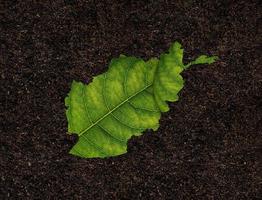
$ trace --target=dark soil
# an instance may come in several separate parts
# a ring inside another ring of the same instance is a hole
[[[165,0],[89,1],[68,0],[62,1],[1,1],[0,6],[0,140],[1,146],[0,153],[1,199],[220,199],[261,199],[261,187],[262,179],[259,170],[262,141],[262,73],[259,46],[261,42],[260,20],[261,6],[257,1],[245,0],[231,1],[213,0],[200,2],[193,0],[169,1]],[[185,61],[189,60],[200,54],[218,55],[221,60],[211,65],[195,66],[183,73],[186,83],[178,102],[171,104],[171,111],[162,116],[160,129],[155,133],[148,131],[140,138],[132,138],[128,145],[128,153],[118,157],[103,159],[83,159],[69,155],[68,151],[76,141],[76,137],[67,135],[67,124],[65,113],[64,99],[69,91],[72,80],[78,80],[88,83],[93,76],[105,71],[110,60],[122,53],[147,58],[158,55],[169,47],[170,43],[176,40],[180,41],[185,49]]]

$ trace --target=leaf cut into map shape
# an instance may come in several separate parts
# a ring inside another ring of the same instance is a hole
[[[112,59],[107,72],[93,78],[93,80],[90,84],[86,85],[80,82],[73,81],[71,90],[65,100],[65,104],[67,108],[66,113],[68,124],[68,132],[77,134],[79,138],[77,142],[70,151],[71,154],[82,157],[89,158],[101,157],[100,158],[115,156],[123,154],[127,152],[127,141],[133,136],[138,136],[148,129],[157,130],[159,126],[159,121],[161,113],[169,110],[167,102],[173,102],[178,100],[178,93],[183,87],[184,83],[181,72],[190,66],[196,64],[212,64],[218,57],[199,56],[196,60],[186,65],[183,64],[183,50],[178,42],[175,42],[170,48],[168,53],[161,55],[159,59],[153,58],[146,61],[139,58],[123,56],[122,54],[119,58]]]

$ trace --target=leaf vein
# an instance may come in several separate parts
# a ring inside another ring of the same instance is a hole
[[[107,77],[105,72],[104,76],[104,80],[102,92],[104,102],[108,111],[110,112],[110,109],[107,103],[107,102],[104,90],[106,83]],[[141,128],[137,128],[133,127],[130,125],[125,123],[117,117],[112,113],[110,113],[118,122],[132,129],[141,130],[143,129]],[[125,96],[127,99],[126,103],[127,102],[129,102],[128,96],[125,94]],[[125,88],[125,83],[124,86]]]
[[[136,110],[141,110],[151,112],[157,113],[160,111],[148,109],[147,108],[139,107],[135,106],[132,102],[129,101],[129,103],[131,106],[132,107]]]
[[[103,149],[103,148],[99,146],[95,143],[86,137],[85,136],[84,134],[83,137],[85,140],[86,141],[92,146],[96,149],[101,153],[106,156],[108,155]]]
[[[98,125],[106,134],[107,135],[116,141],[120,143],[125,145],[126,144],[124,140],[117,138],[119,137],[114,136],[114,134],[113,134],[102,126],[98,124]]]
[[[83,84],[82,91],[82,98],[84,103],[85,111],[87,117],[91,124],[93,124],[93,122],[89,114],[89,111],[88,111],[85,99],[85,87]]]
[[[138,127],[134,127],[129,124],[126,123],[121,120],[112,113],[110,114],[121,124],[129,128],[137,130],[141,130],[139,131],[146,129],[144,128],[140,127],[142,128]]]

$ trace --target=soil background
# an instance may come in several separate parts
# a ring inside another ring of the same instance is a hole
[[[262,107],[262,73],[259,47],[261,43],[261,2],[249,0],[222,0],[198,1],[192,0],[170,1],[166,0],[86,1],[75,0],[55,1],[9,1],[0,0],[0,140],[1,144],[0,155],[0,199],[7,199],[227,199],[261,199],[261,187],[262,179],[259,170],[259,156],[261,159]],[[76,80],[89,83],[94,76],[106,71],[109,61],[120,54],[133,55],[147,59],[167,50],[170,44],[176,40],[182,43],[185,50],[185,63],[200,54],[217,55],[221,59],[212,65],[201,65],[193,67],[182,73],[186,83],[182,91],[178,102],[170,104],[171,111],[162,115],[160,128],[157,132],[147,131],[143,136],[131,139],[128,144],[128,153],[118,157],[103,159],[83,159],[69,155],[68,152],[76,141],[77,137],[67,135],[67,124],[65,113],[64,99],[69,91],[72,80]]]

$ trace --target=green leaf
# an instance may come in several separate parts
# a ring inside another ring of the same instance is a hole
[[[169,110],[167,101],[173,102],[178,100],[178,92],[182,89],[184,82],[180,73],[186,68],[183,63],[183,50],[177,41],[169,48],[169,53],[161,55],[159,59],[153,58],[145,62],[141,59],[133,57],[121,56],[111,61],[108,71],[103,74],[96,76],[90,84],[86,85],[80,82],[73,81],[70,92],[64,101],[67,108],[66,114],[68,122],[68,132],[77,134],[79,138],[78,141],[70,151],[71,154],[82,157],[90,158],[115,156],[126,153],[127,149],[127,141],[133,136],[139,136],[144,131],[148,129],[157,130],[159,126],[159,121],[161,113]],[[211,63],[212,57],[200,57],[187,65],[188,66],[195,64]]]
[[[165,102],[168,101],[173,102],[178,100],[178,93],[182,88],[184,84],[183,77],[179,74],[184,70],[184,66],[182,61],[183,59],[183,50],[178,42],[175,42],[170,48],[168,54],[163,54],[160,56],[160,60],[158,65],[156,74],[154,80],[154,92],[155,100],[161,112],[167,112],[169,109],[168,104]]]
[[[200,55],[202,56],[199,56],[196,60],[192,61],[185,66],[185,68],[187,68],[192,65],[199,64],[211,64],[215,62],[217,59],[218,61],[218,57],[216,56],[209,57],[205,55]]]

